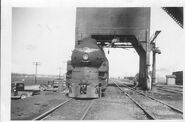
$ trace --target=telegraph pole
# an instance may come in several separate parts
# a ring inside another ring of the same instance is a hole
[[[59,78],[60,80],[61,72],[61,67],[59,67]]]
[[[33,62],[33,66],[34,64],[36,66],[35,73],[35,84],[37,84],[37,66],[40,65],[40,62]]]

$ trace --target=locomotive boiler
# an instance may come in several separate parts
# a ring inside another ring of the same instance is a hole
[[[108,61],[102,48],[97,45],[97,41],[94,39],[90,38],[86,38],[82,40],[81,40],[80,44],[76,46],[72,53],[71,60],[67,62],[67,75],[66,73],[67,84],[69,91],[68,95],[69,97],[78,98],[96,98],[101,97],[107,86],[108,82],[109,70],[109,66]]]

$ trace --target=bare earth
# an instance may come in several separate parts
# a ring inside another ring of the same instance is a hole
[[[58,105],[60,103],[68,99],[65,95],[57,92],[48,91],[44,91],[39,95],[37,95],[23,99],[15,100],[11,100],[11,120],[31,120],[40,114],[43,113],[53,107]]]
[[[130,99],[113,86],[109,86],[106,91],[106,95],[103,97],[99,99],[95,99],[95,101],[92,107],[85,118],[87,120],[146,120],[147,118],[146,116],[141,109],[136,106]],[[36,95],[28,98],[16,100],[11,100],[11,120],[31,120],[41,114],[63,102],[69,98],[60,92],[46,91],[40,93],[40,95]],[[59,120],[61,119],[66,120],[66,117],[68,120],[80,118],[78,117],[79,113],[80,114],[84,112],[79,110],[80,109],[74,109],[78,107],[77,106],[76,102],[80,105],[78,105],[80,108],[80,106],[85,107],[83,106],[85,105],[81,104],[83,100],[82,101],[78,100],[71,105],[68,108],[66,105],[64,108],[58,110],[58,114],[55,114],[59,117],[52,117],[51,121],[52,120]],[[168,93],[168,94],[161,95],[155,94],[153,96],[163,101],[167,102],[167,101],[173,105],[182,109],[182,95],[172,94]],[[68,114],[62,114],[65,116],[61,116],[61,113],[65,107],[66,107],[67,112]],[[70,110],[78,110],[76,111],[70,112]],[[68,117],[69,113],[70,114],[72,115],[69,115],[74,117]],[[167,97],[169,95],[170,99]]]
[[[108,87],[107,92],[113,92],[106,95],[106,96],[102,98],[97,100],[95,105],[93,105],[93,106],[87,115],[85,119],[88,120],[146,120],[147,118],[142,110],[137,107],[128,97],[123,94],[121,94],[118,92],[119,90],[112,87]]]

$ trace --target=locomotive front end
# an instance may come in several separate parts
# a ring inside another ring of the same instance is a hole
[[[75,68],[72,73],[72,77],[71,82],[69,88],[69,97],[86,98],[98,98],[99,96],[99,89],[98,85],[99,83],[98,76],[98,72],[97,68],[83,67],[77,67],[79,68]]]
[[[87,38],[83,40],[82,41],[73,51],[72,55],[71,60],[68,64],[68,68],[67,75],[69,92],[68,95],[69,97],[82,98],[96,98],[100,97],[101,93],[101,85],[103,84],[101,79],[100,78],[100,70],[99,70],[106,58],[105,59],[105,55],[103,51],[97,44],[96,40],[91,38]]]

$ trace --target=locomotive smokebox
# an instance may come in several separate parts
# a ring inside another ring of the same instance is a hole
[[[77,67],[75,66],[79,67],[83,66],[94,67],[99,67],[103,61],[105,55],[101,49],[102,48],[99,48],[95,39],[90,38],[86,38],[82,40],[81,39],[80,43],[73,51],[71,59],[72,63],[72,66]]]

